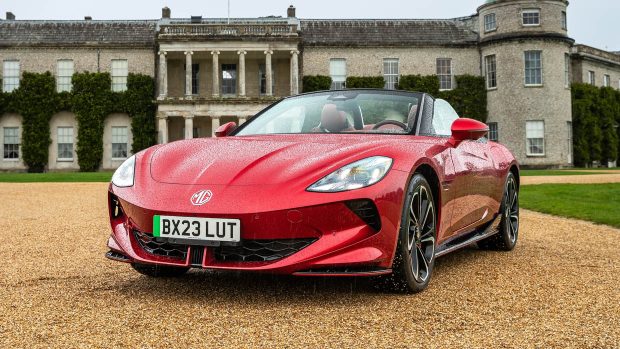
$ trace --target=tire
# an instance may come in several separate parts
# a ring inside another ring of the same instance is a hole
[[[491,250],[508,251],[513,250],[517,242],[519,230],[519,189],[514,174],[509,171],[504,188],[504,192],[500,208],[501,220],[497,234],[478,242],[479,248]]]
[[[435,258],[436,231],[437,227],[436,221],[437,217],[435,203],[430,186],[422,174],[415,174],[408,185],[401,221],[401,227],[392,268],[393,273],[377,279],[376,284],[381,290],[403,293],[417,293],[426,289],[431,279]]]
[[[132,268],[136,271],[144,275],[151,277],[178,277],[184,275],[190,268],[179,267],[167,266],[152,264],[147,264],[131,263]]]

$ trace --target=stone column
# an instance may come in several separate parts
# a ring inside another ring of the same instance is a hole
[[[273,95],[273,91],[272,86],[273,86],[272,77],[272,57],[273,51],[269,50],[268,50],[264,52],[266,56],[265,61],[266,86],[266,94],[267,96],[271,96]]]
[[[194,115],[190,114],[186,114],[184,115],[185,127],[185,133],[184,138],[187,139],[193,139],[193,123]]]
[[[215,137],[215,133],[217,129],[220,125],[220,117],[218,116],[213,116],[211,117],[212,121],[212,137]]]
[[[191,99],[192,95],[192,58],[193,52],[191,51],[186,51],[185,54],[186,58],[185,85],[185,94],[186,98]]]
[[[168,126],[167,128],[168,117],[166,113],[162,112],[159,112],[157,116],[158,122],[158,138],[159,144],[163,144],[168,143]]]
[[[159,54],[159,60],[160,58],[159,65],[159,99],[163,99],[167,97],[167,92],[168,94],[167,87],[167,57],[166,59],[167,51],[160,51]]]
[[[247,121],[247,118],[242,116],[238,118],[238,125],[241,125]]]
[[[239,91],[238,96],[241,97],[245,97],[246,93],[246,84],[245,63],[245,55],[248,53],[245,51],[238,51],[239,58],[239,62],[238,83]]]
[[[211,53],[213,57],[213,97],[219,97],[220,93],[219,80],[219,56],[220,52],[218,51],[212,51]]]
[[[291,95],[295,95],[299,93],[299,76],[298,61],[298,57],[299,51],[295,50],[294,50],[292,51],[291,52],[291,62],[290,66],[291,74],[290,87],[290,91]]]

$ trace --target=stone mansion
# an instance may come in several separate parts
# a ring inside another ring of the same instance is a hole
[[[572,127],[570,83],[577,82],[620,88],[620,55],[576,43],[569,36],[567,18],[568,0],[487,0],[472,16],[444,20],[300,19],[292,6],[287,9],[287,15],[252,18],[173,18],[169,8],[163,8],[161,18],[156,20],[94,20],[89,17],[78,21],[18,20],[10,11],[0,23],[0,55],[3,91],[9,92],[19,87],[22,72],[52,72],[56,78],[58,91],[70,91],[73,72],[110,72],[114,91],[126,90],[127,73],[148,74],[157,80],[157,123],[159,143],[197,137],[212,137],[218,126],[230,121],[241,123],[281,97],[300,93],[303,75],[331,75],[333,88],[344,88],[347,76],[384,76],[387,89],[394,89],[401,74],[438,75],[442,90],[453,89],[456,75],[468,74],[486,77],[490,131],[489,138],[507,145],[524,166],[566,167],[572,165]],[[50,120],[51,139],[48,170],[77,169],[76,143],[79,131],[75,116],[69,112],[60,112]],[[130,154],[132,138],[129,115],[113,114],[105,118],[103,169],[115,169]],[[3,147],[0,170],[24,170],[20,149],[21,115],[8,113],[0,116],[0,141]]]

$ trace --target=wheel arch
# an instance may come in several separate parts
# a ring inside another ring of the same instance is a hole
[[[520,186],[520,178],[519,169],[517,165],[516,164],[512,164],[509,169],[509,172],[513,174],[515,178],[517,184],[517,188],[521,187]]]
[[[413,170],[411,175],[412,179],[415,174],[419,174],[423,175],[426,180],[431,188],[432,193],[435,205],[437,231],[440,231],[442,209],[441,190],[441,186],[439,177],[436,170],[433,167],[433,166],[427,163],[421,163]]]

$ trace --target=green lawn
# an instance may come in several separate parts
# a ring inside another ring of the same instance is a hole
[[[555,176],[578,175],[585,175],[600,174],[604,174],[604,172],[598,172],[594,170],[589,171],[576,169],[572,169],[568,170],[521,170],[520,173],[521,176]]]
[[[620,183],[612,184],[550,184],[521,186],[520,206],[523,208],[550,214],[580,219],[613,226],[620,229]]]
[[[112,176],[112,172],[51,172],[49,173],[0,173],[0,182],[15,182],[19,183],[36,182],[109,182]]]

